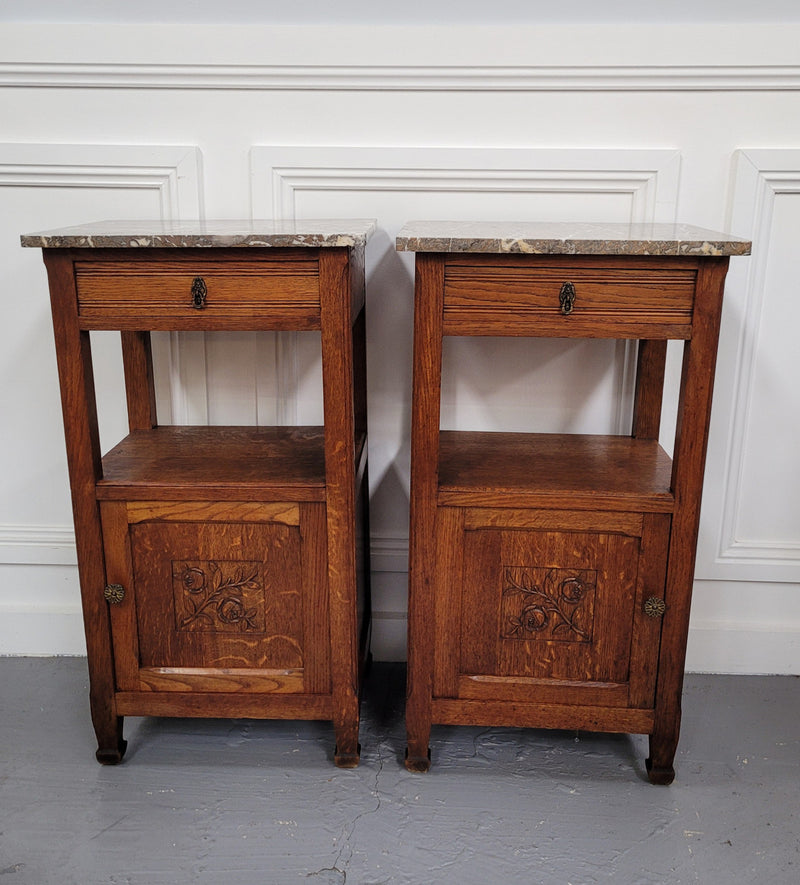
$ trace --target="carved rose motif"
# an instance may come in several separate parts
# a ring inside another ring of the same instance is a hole
[[[259,614],[263,620],[263,612],[251,604],[258,599],[253,594],[262,589],[259,573],[258,563],[219,563],[211,561],[201,563],[204,568],[190,564],[173,573],[176,580],[184,592],[182,598],[183,615],[178,617],[178,628],[182,630],[221,630],[245,632],[261,632],[264,628],[259,625]]]
[[[549,619],[546,611],[540,605],[529,605],[523,608],[518,619],[519,623],[517,627],[527,631],[535,632],[544,629],[547,625]]]
[[[197,568],[187,568],[180,577],[184,586],[190,593],[199,593],[205,588],[206,576],[204,572]]]
[[[563,580],[560,585],[560,590],[559,594],[560,598],[569,603],[575,604],[581,600],[584,594],[584,587],[581,581],[576,577],[570,577]]]
[[[233,624],[238,623],[246,619],[246,612],[245,607],[241,599],[234,597],[228,597],[221,600],[217,607],[217,612],[219,619],[226,623]]]

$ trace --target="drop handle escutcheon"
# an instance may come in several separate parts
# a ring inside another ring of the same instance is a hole
[[[207,287],[202,277],[195,277],[192,282],[191,289],[192,306],[198,310],[204,309],[206,305]]]
[[[576,292],[574,284],[570,281],[566,281],[562,284],[559,296],[559,301],[562,314],[566,316],[572,313],[576,297]]]

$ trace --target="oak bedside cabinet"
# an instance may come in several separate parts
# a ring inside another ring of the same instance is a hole
[[[738,238],[680,225],[599,225],[412,222],[398,234],[397,249],[416,252],[412,433],[407,734],[407,769],[424,772],[430,766],[429,739],[432,723],[538,727],[649,734],[647,769],[651,783],[668,784],[673,780],[702,484],[724,281],[730,255],[747,255],[751,244]],[[443,336],[513,336],[639,340],[632,426],[630,436],[452,431],[439,430]],[[685,341],[674,456],[672,460],[658,444],[667,339]]]
[[[124,715],[319,719],[334,723],[336,765],[349,768],[359,763],[359,684],[369,642],[368,572],[365,567],[367,487],[364,252],[375,223],[370,220],[278,222],[106,222],[21,237],[23,246],[42,247],[49,278],[88,653],[91,709],[100,763],[119,763],[125,751],[122,729]],[[160,426],[156,414],[150,335],[151,330],[320,330],[325,427]],[[120,330],[130,433],[102,457],[99,444],[90,340],[92,330]]]

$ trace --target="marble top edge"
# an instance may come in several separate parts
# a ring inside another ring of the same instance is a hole
[[[397,251],[484,253],[619,255],[691,255],[715,257],[750,254],[752,242],[729,234],[684,224],[642,223],[488,222],[413,221],[406,224],[396,238]]]
[[[299,219],[295,220],[215,221],[105,221],[22,235],[20,244],[25,247],[61,248],[264,247],[362,247],[377,228],[376,221],[372,219]]]

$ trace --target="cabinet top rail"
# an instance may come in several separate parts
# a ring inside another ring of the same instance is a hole
[[[312,219],[280,220],[214,220],[204,221],[118,220],[97,222],[30,234],[21,235],[21,246],[45,248],[90,248],[249,247],[311,247],[362,247],[377,228],[373,219]]]
[[[717,257],[750,254],[751,242],[732,235],[683,224],[655,223],[587,223],[545,222],[437,221],[409,221],[398,234],[396,244],[397,251],[473,253],[512,253],[586,255],[633,255]]]

